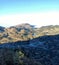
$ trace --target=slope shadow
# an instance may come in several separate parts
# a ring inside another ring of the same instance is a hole
[[[47,43],[50,43],[51,44],[52,42],[53,46],[56,41],[56,46],[59,42],[59,34],[57,35],[47,35],[38,37],[31,40],[24,41],[20,41],[7,43],[0,44],[0,48],[7,47],[5,48],[11,47],[12,49],[12,46],[23,46],[21,45],[25,46],[28,45],[29,46],[31,44],[35,44],[33,43],[39,44],[37,43],[41,44],[40,42],[42,42],[42,44],[45,44],[49,45]]]
[[[17,57],[15,57],[19,59],[17,59],[16,60],[14,59],[16,53],[17,52],[21,51],[24,55],[24,58],[22,58],[22,62],[26,64],[22,64],[24,65],[28,64],[26,65],[36,65],[34,64],[39,65],[59,65],[59,35],[44,35],[46,36],[42,36],[31,40],[25,41],[21,41],[9,43],[0,44],[0,57],[1,55],[2,54],[3,54],[2,58],[5,58],[3,60],[0,58],[0,65],[2,65],[4,64],[1,64],[1,61],[3,63],[3,61],[6,62],[8,63],[6,65],[17,65],[20,63],[18,62],[20,59],[18,57],[21,55],[18,56],[17,54]],[[15,60],[16,63],[16,61],[17,60],[18,60],[17,63],[17,64],[14,63],[14,60]],[[5,56],[7,57],[4,57]],[[7,59],[9,60],[6,60]]]

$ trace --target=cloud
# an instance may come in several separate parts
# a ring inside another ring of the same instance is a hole
[[[23,23],[27,23],[35,25],[37,25],[37,27],[39,27],[49,25],[59,25],[59,12],[55,12],[57,11],[53,12],[46,12],[36,13],[28,14],[30,13],[26,14],[20,14],[8,15],[0,16],[0,26],[4,26],[7,27],[19,24]]]

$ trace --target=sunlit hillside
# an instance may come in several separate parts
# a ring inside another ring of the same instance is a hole
[[[54,25],[47,26],[43,26],[39,28],[38,28],[33,25],[32,25],[25,23],[26,24],[22,24],[14,26],[13,26],[6,28],[0,26],[0,43],[4,43],[13,42],[20,41],[24,41],[36,38],[40,36],[49,35],[54,35],[59,34],[59,26],[58,25],[52,26]]]

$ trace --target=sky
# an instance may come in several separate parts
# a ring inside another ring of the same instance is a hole
[[[10,26],[17,25],[23,23],[28,23],[34,25],[36,25],[38,27],[49,25],[59,25],[59,0],[0,0],[0,26],[9,27]]]

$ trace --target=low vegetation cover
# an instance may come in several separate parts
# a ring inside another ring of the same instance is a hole
[[[25,23],[27,24],[22,24],[14,26],[8,27],[10,28],[5,28],[0,26],[0,44],[5,43],[12,42],[21,41],[30,40],[37,37],[47,35],[54,35],[59,34],[59,26],[58,25],[52,26],[53,25],[48,26],[44,26],[39,28],[36,28],[35,26]]]
[[[59,65],[59,35],[47,35],[45,36],[41,36],[37,38],[31,40],[25,41],[19,41],[10,43],[0,44],[0,65]]]
[[[0,27],[0,65],[59,65],[59,27],[58,25],[52,26],[45,26],[38,28],[37,28],[32,25],[28,24],[20,24],[22,25],[13,26],[8,28]]]

